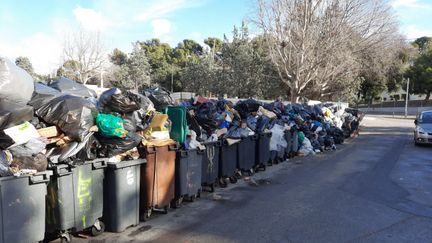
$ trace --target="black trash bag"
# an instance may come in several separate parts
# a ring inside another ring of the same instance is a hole
[[[1,130],[0,133],[0,149],[6,149],[12,145],[16,143],[15,142],[9,135],[5,134],[3,130]]]
[[[40,153],[35,156],[30,156],[14,157],[14,158],[10,166],[19,170],[23,169],[27,169],[36,170],[37,172],[41,172],[46,171],[46,170],[48,166],[48,161],[46,156]]]
[[[188,112],[187,111],[186,116],[188,127],[189,129],[195,131],[196,135],[198,140],[201,136],[202,132],[201,133],[201,128],[194,115],[192,115]]]
[[[55,98],[40,108],[35,112],[37,116],[49,124],[56,125],[68,136],[77,141],[83,141],[84,137],[89,133],[89,129],[95,124],[94,119],[98,112],[93,103],[83,98],[70,95],[63,95]]]
[[[334,138],[332,136],[328,135],[324,137],[324,144],[326,148],[333,148],[335,144]]]
[[[8,110],[0,111],[0,130],[2,130],[24,123],[22,122],[31,121],[33,118],[34,111],[32,106],[21,106],[12,110]]]
[[[98,156],[101,157],[112,157],[119,154],[123,153],[138,146],[142,140],[142,139],[138,134],[131,132],[124,138],[107,138],[102,136],[96,133],[96,137],[101,145],[100,149],[98,151]]]
[[[245,138],[249,136],[249,132],[248,129],[239,127],[237,126],[232,126],[225,135],[224,137],[226,138],[237,139]]]
[[[78,161],[83,162],[91,160],[95,160],[97,157],[97,153],[102,147],[100,143],[96,138],[94,135],[90,137],[83,149],[81,149],[75,156],[75,160],[73,161]]]
[[[268,117],[264,116],[259,116],[256,123],[256,127],[255,132],[260,134],[264,132],[266,128],[267,129],[271,129],[269,128],[274,126],[269,125],[271,124],[271,120]]]
[[[208,134],[212,134],[225,120],[225,119],[222,115],[217,112],[217,108],[216,106],[213,102],[209,101],[200,105],[196,111],[196,119],[198,123],[207,133]]]
[[[99,99],[100,105],[103,111],[103,112],[108,113],[112,112],[125,113],[129,113],[137,110],[141,108],[140,107],[135,101],[131,99],[127,96],[122,93],[120,89],[116,88],[112,88],[102,93]]]
[[[74,95],[76,96],[89,98],[92,97],[97,97],[97,95],[95,91],[88,88],[84,85],[75,81],[68,79],[64,77],[60,77],[59,79],[54,81],[49,84],[49,86],[59,91],[64,94]]]
[[[253,99],[249,99],[247,100],[239,101],[234,107],[234,109],[238,111],[242,119],[246,119],[250,114],[250,113],[257,112],[259,108],[259,107],[263,105],[262,103]]]
[[[169,92],[166,90],[160,87],[155,87],[157,88],[149,88],[145,90],[144,91],[145,96],[147,96],[153,103],[156,110],[162,112],[167,106],[174,105],[174,101]]]
[[[334,142],[337,144],[341,144],[343,143],[345,138],[344,131],[336,127],[332,127],[327,130],[327,133],[334,138]]]
[[[345,112],[349,113],[356,117],[359,117],[359,111],[358,109],[350,108],[345,108]]]
[[[132,132],[141,131],[145,129],[145,128],[149,125],[145,123],[146,113],[143,109],[142,109],[126,114],[122,117],[124,121],[123,125],[125,130]]]
[[[145,112],[146,112],[150,109],[154,108],[154,105],[152,101],[147,97],[143,95],[137,93],[133,91],[127,91],[125,95],[132,100]]]
[[[61,95],[61,94],[58,90],[41,83],[35,83],[34,87],[34,91],[31,99],[28,103],[28,105],[32,106],[35,110],[39,108],[47,103],[51,100]]]

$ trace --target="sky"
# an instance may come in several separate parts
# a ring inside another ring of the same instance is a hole
[[[225,33],[229,38],[234,25],[240,26],[243,21],[253,14],[255,0],[42,0],[38,1],[20,0],[0,0],[0,56],[5,56],[13,60],[18,56],[28,56],[37,73],[46,74],[56,69],[62,63],[62,46],[66,37],[78,29],[99,32],[104,39],[104,48],[109,52],[114,48],[118,48],[126,52],[130,52],[133,42],[157,38],[173,46],[185,39],[192,39],[200,43],[207,37],[216,37],[223,38]],[[423,36],[432,36],[432,0],[388,0],[401,24],[401,30],[410,40]]]

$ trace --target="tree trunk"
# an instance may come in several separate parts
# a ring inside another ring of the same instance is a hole
[[[297,103],[298,103],[299,97],[298,93],[293,90],[292,91],[291,89],[290,100],[292,104]]]

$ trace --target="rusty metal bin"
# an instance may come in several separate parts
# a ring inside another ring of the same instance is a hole
[[[171,202],[175,197],[174,191],[175,185],[175,167],[176,151],[178,147],[177,143],[173,141],[167,144],[161,145],[147,145],[139,148],[140,154],[141,157],[147,159],[147,164],[141,167],[140,205],[140,213],[141,219],[145,220],[149,219],[153,211],[160,211],[167,214]]]

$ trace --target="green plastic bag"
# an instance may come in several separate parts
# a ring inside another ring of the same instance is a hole
[[[301,130],[298,134],[298,138],[300,146],[302,143],[303,145],[303,142],[305,138],[305,135]]]
[[[101,113],[97,115],[96,120],[96,124],[99,130],[99,132],[102,136],[110,138],[111,137],[118,137],[122,138],[126,137],[128,132],[125,130],[123,124],[124,124],[124,120],[116,116],[109,114],[103,114]]]

